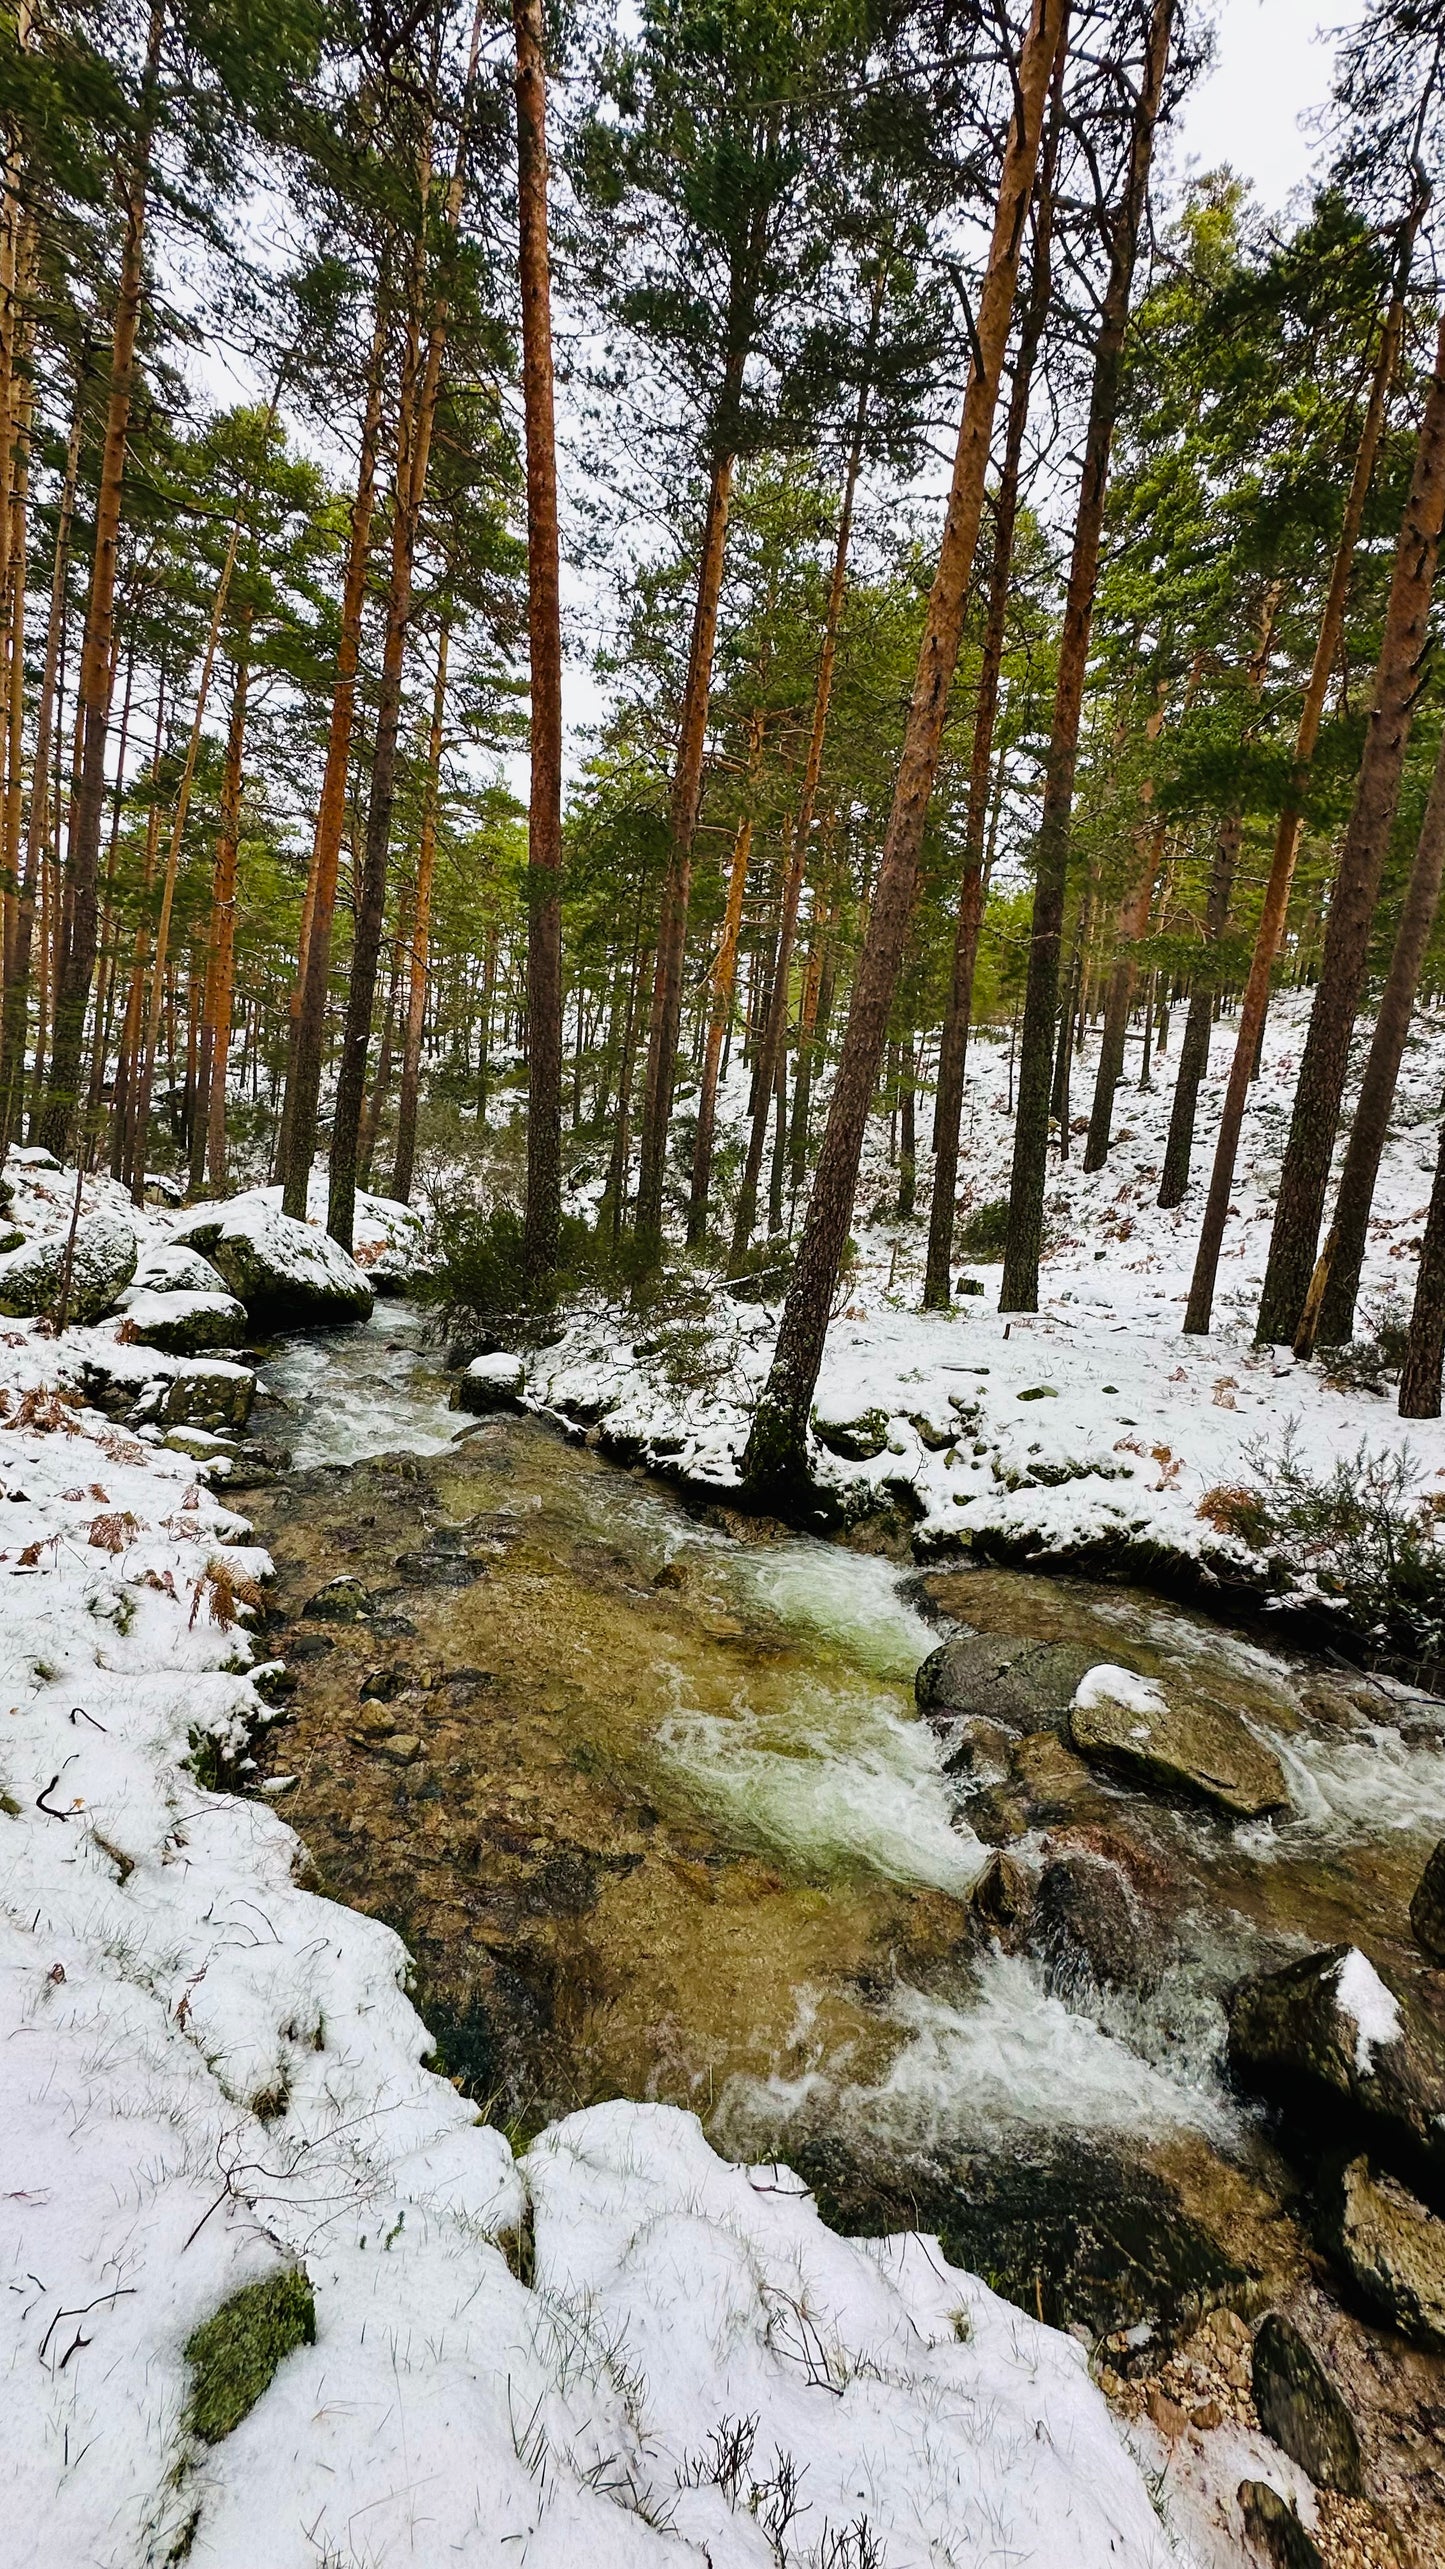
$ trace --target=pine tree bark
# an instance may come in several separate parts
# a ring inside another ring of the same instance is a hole
[[[1236,1036],[1184,1324],[1184,1334],[1207,1334],[1249,1085],[1256,1078],[1268,1008],[1271,973],[1282,941],[1303,821],[1304,802],[1328,686],[1342,635],[1349,580],[1386,415],[1386,405],[1402,342],[1405,294],[1415,234],[1410,225],[1402,241],[1393,295],[1384,324],[1320,629],[1297,730],[1292,773],[1278,821],[1271,865],[1236,1027]]]
[[[226,1109],[233,1003],[238,862],[242,806],[244,749],[249,689],[249,621],[243,618],[234,668],[220,807],[220,826],[213,883],[198,1097],[192,1137],[191,1191],[196,1194],[206,1176],[214,1193],[223,1191],[226,1181]]]
[[[1009,1216],[1000,1306],[1005,1311],[1037,1310],[1059,971],[1080,724],[1112,441],[1121,393],[1130,296],[1172,29],[1174,0],[1154,0],[1132,131],[1127,174],[1111,230],[1109,272],[1101,311],[1067,594],[1035,867],[1035,893],[1022,1029]]]
[[[719,1073],[724,1037],[732,1009],[736,983],[737,953],[754,825],[751,814],[741,816],[735,833],[721,932],[710,978],[707,1030],[699,1091],[699,1103],[686,1236],[688,1248],[702,1248],[707,1236]],[[760,739],[760,724],[754,724],[755,742]]]
[[[1136,947],[1146,934],[1163,847],[1163,824],[1157,824],[1147,835],[1148,852],[1140,879],[1119,907],[1117,933],[1124,950],[1115,956],[1106,989],[1103,1029],[1083,1165],[1085,1173],[1094,1173],[1107,1163],[1117,1088],[1123,1073],[1129,1014],[1132,1008],[1137,974]]]
[[[1351,1339],[1371,1207],[1422,966],[1438,909],[1445,864],[1445,735],[1444,731],[1351,1130],[1331,1228],[1333,1243],[1315,1334],[1319,1343],[1334,1347]]]
[[[933,1176],[923,1307],[942,1311],[950,1307],[952,1251],[966,1059],[977,951],[986,898],[985,844],[993,774],[993,743],[999,703],[1023,451],[1035,366],[1046,326],[1052,290],[1052,232],[1066,49],[1062,43],[1056,60],[1049,116],[1035,198],[1035,225],[1030,284],[1015,357],[995,511],[987,612],[972,743],[963,864],[949,988],[940,1040],[933,1128]]]
[[[548,170],[542,0],[515,0],[520,263],[527,482],[531,727],[528,878],[528,1115],[524,1261],[534,1289],[555,1273],[559,1245],[561,1198],[562,957],[560,896],[562,859],[562,659],[548,229]]]
[[[1442,1415],[1442,1360],[1445,1356],[1445,1123],[1443,1119],[1425,1231],[1422,1244],[1409,1332],[1398,1397],[1398,1415],[1407,1418],[1433,1419]]]
[[[990,443],[1027,214],[1039,157],[1046,97],[1064,32],[1065,0],[1036,0],[1017,66],[1014,109],[1003,159],[988,263],[977,308],[974,347],[939,558],[930,597],[896,786],[813,1188],[768,1382],[755,1416],[745,1458],[745,1477],[758,1492],[794,1493],[805,1475],[807,1420],[853,1208],[860,1158],[912,907],[923,831],[937,769],[979,527]]]
[[[399,1099],[396,1147],[391,1194],[402,1203],[410,1202],[414,1173],[421,1047],[426,1003],[431,902],[436,848],[440,765],[442,748],[451,617],[444,613],[438,635],[437,664],[427,756],[427,776],[419,847],[410,950],[408,1004]]]
[[[315,1151],[333,931],[356,705],[361,632],[369,563],[382,409],[382,377],[386,345],[386,292],[379,282],[363,409],[357,484],[351,512],[335,680],[306,899],[279,1157],[284,1209],[291,1217],[304,1220]]]
[[[1326,923],[1321,970],[1301,1065],[1276,1205],[1256,1334],[1263,1345],[1293,1341],[1311,1281],[1348,1063],[1349,1045],[1367,966],[1370,927],[1379,891],[1414,712],[1424,680],[1431,597],[1445,509],[1445,317],[1442,313],[1432,375],[1422,419],[1411,486],[1397,551],[1361,766]]]
[[[83,640],[79,693],[82,751],[67,845],[65,932],[59,943],[53,986],[50,1062],[40,1128],[42,1143],[62,1159],[68,1146],[79,1093],[85,1021],[95,963],[99,866],[113,662],[112,635],[125,466],[143,288],[144,247],[156,97],[167,0],[152,0],[132,161],[127,181],[123,238],[113,321],[108,402],[96,505],[91,585]]]
[[[1227,813],[1219,831],[1206,894],[1205,919],[1205,954],[1192,984],[1180,1052],[1158,1200],[1159,1207],[1169,1210],[1182,1202],[1188,1187],[1199,1092],[1207,1072],[1218,985],[1208,959],[1216,954],[1226,930],[1243,834],[1243,811],[1236,805]]]

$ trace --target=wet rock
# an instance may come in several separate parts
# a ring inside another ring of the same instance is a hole
[[[370,1617],[375,1612],[376,1598],[357,1578],[344,1574],[329,1582],[309,1598],[301,1608],[305,1617],[338,1622],[353,1622]]]
[[[1079,1685],[1068,1716],[1068,1738],[1081,1756],[1147,1786],[1203,1801],[1237,1820],[1288,1808],[1289,1797],[1279,1759],[1255,1740],[1239,1717],[1210,1708],[1171,1702],[1157,1685],[1126,1670],[1106,1665],[1092,1668]]]
[[[1346,2166],[1321,2207],[1320,2234],[1328,2253],[1348,2276],[1367,2305],[1414,2343],[1445,2354],[1445,2222],[1435,2217],[1395,2179],[1375,2173],[1362,2156]]]
[[[299,1663],[316,1660],[333,1652],[336,1646],[333,1639],[319,1633],[298,1633],[288,1637],[284,1645],[287,1659]]]
[[[68,1295],[68,1317],[79,1323],[91,1323],[113,1308],[135,1272],[137,1253],[134,1229],[125,1215],[105,1207],[82,1213],[76,1228]],[[59,1302],[69,1235],[68,1227],[0,1256],[0,1314],[39,1317],[54,1310]]]
[[[1324,2569],[1323,2555],[1293,2508],[1268,2483],[1246,2480],[1239,2485],[1238,2499],[1246,2533],[1276,2569]]]
[[[374,1669],[363,1678],[359,1691],[361,1701],[386,1705],[394,1701],[399,1695],[412,1690],[415,1683],[413,1672],[400,1665]]]
[[[462,1588],[470,1585],[485,1574],[485,1564],[466,1555],[446,1550],[427,1550],[396,1555],[394,1566],[399,1575],[409,1587]]]
[[[453,1406],[478,1415],[519,1406],[525,1379],[525,1369],[521,1358],[503,1351],[477,1356],[464,1368],[453,1393]]]
[[[237,1345],[247,1334],[247,1316],[244,1306],[218,1286],[217,1291],[161,1291],[131,1286],[122,1297],[123,1320],[120,1332],[124,1342],[146,1345],[179,1355],[194,1355],[205,1349]]]
[[[1365,2491],[1358,2435],[1353,2417],[1319,2360],[1291,2320],[1276,2311],[1264,2317],[1254,2339],[1250,2382],[1255,2408],[1265,2432],[1320,2486],[1358,2497]]]
[[[1434,1963],[1445,1965],[1445,1839],[1441,1839],[1433,1850],[1411,1900],[1409,1914],[1411,1929],[1419,1949]]]
[[[1024,1637],[966,1633],[953,1636],[924,1660],[915,1676],[915,1694],[920,1711],[933,1720],[958,1715],[982,1715],[1014,1731],[1034,1731],[1050,1721],[1062,1722],[1077,1688],[1092,1663],[1091,1654],[1073,1644],[1041,1642]]]
[[[1034,1903],[1034,1885],[1028,1870],[1013,1856],[999,1850],[992,1855],[974,1884],[967,1900],[971,1919],[984,1935],[1007,1952],[1018,1951],[1027,1934]]]
[[[812,1417],[813,1432],[825,1449],[844,1460],[869,1461],[884,1453],[888,1442],[889,1414],[878,1407],[856,1408],[821,1399],[815,1405]]]
[[[1341,1944],[1237,1984],[1227,1997],[1229,2066],[1238,2082],[1279,2108],[1288,2129],[1312,2158],[1335,2148],[1365,2146],[1388,2167],[1422,2189],[1428,2202],[1445,2202],[1445,2043],[1425,2018],[1389,1988],[1358,1950]]]
[[[966,1826],[984,1845],[1001,1849],[1026,1834],[1029,1824],[1027,1805],[1022,1794],[1003,1785],[990,1785],[971,1795],[959,1805],[955,1825]]]
[[[1136,1986],[1154,1979],[1150,1948],[1157,1950],[1156,1922],[1119,1857],[1102,1845],[1063,1842],[1046,1862],[1038,1882],[1029,1940],[1044,1962],[1047,1983],[1055,1993],[1073,1999],[1089,1988]]]
[[[1063,1823],[1073,1817],[1093,1788],[1089,1768],[1052,1729],[1028,1733],[1014,1744],[1011,1773],[1016,1788],[1022,1795],[1030,1824],[1046,1826]]]
[[[255,1325],[269,1329],[365,1319],[373,1309],[374,1291],[354,1261],[320,1227],[287,1217],[265,1191],[256,1190],[218,1204],[199,1207],[177,1225],[171,1241],[203,1252],[245,1307]]]
[[[967,1715],[949,1725],[947,1733],[948,1748],[942,1771],[950,1777],[966,1777],[980,1783],[999,1783],[1009,1773],[1016,1735],[1000,1724],[980,1715]]]

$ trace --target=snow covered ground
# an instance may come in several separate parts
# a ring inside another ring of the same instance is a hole
[[[54,1340],[36,1323],[0,1327],[0,1991],[4,2561],[12,2569],[126,2569],[187,2559],[230,2569],[374,2569],[387,2562],[719,2569],[930,2569],[1001,2559],[1149,2569],[1171,2557],[1147,2491],[1077,2347],[950,2268],[928,2238],[853,2244],[831,2235],[786,2169],[726,2166],[688,2114],[625,2102],[594,2108],[543,2134],[523,2156],[427,2068],[428,2036],[405,1995],[406,1955],[390,1931],[309,1891],[302,1847],[254,1780],[247,1745],[267,1710],[247,1626],[267,1568],[244,1523],[176,1454],[83,1407],[67,1386],[79,1341],[99,1346],[114,1323]],[[187,2344],[240,2290],[301,2269],[314,2297],[314,2342],[292,2345],[252,2408],[220,2441],[199,2432]],[[23,1182],[21,1218],[35,1230],[68,1214],[69,1181],[39,1169]]]
[[[1255,1451],[1277,1458],[1287,1438],[1305,1466],[1326,1470],[1364,1445],[1413,1457],[1422,1496],[1445,1479],[1445,1426],[1398,1419],[1391,1396],[1329,1384],[1323,1367],[1251,1345],[1279,1166],[1312,994],[1280,994],[1271,1012],[1261,1078],[1251,1096],[1210,1337],[1184,1338],[1182,1322],[1234,1026],[1218,1026],[1198,1117],[1193,1182],[1183,1207],[1165,1213],[1155,1203],[1172,1096],[1175,1054],[1156,1057],[1154,1086],[1141,1091],[1133,1037],[1106,1168],[1085,1176],[1079,1135],[1067,1162],[1051,1161],[1040,1313],[1006,1319],[996,1311],[1000,1266],[960,1262],[954,1273],[974,1285],[946,1315],[920,1312],[927,1215],[900,1226],[883,1122],[873,1126],[858,1199],[857,1254],[831,1327],[814,1415],[826,1438],[876,1453],[818,1451],[818,1479],[857,1502],[894,1497],[912,1520],[921,1554],[996,1539],[1044,1558],[1163,1554],[1253,1577],[1259,1564],[1199,1510],[1210,1488],[1251,1481]],[[735,1484],[752,1407],[771,1360],[778,1305],[740,1300],[717,1284],[704,1322],[648,1328],[597,1302],[573,1308],[564,1337],[534,1360],[527,1397],[600,1430],[604,1443],[724,1491]],[[1422,1017],[1407,1053],[1371,1231],[1358,1317],[1362,1338],[1386,1309],[1407,1320],[1445,1090],[1445,1016]],[[970,1046],[959,1195],[974,1210],[1007,1196],[1012,1145],[1007,1042],[979,1037]],[[1088,1106],[1098,1045],[1091,1037],[1072,1082],[1076,1107]],[[728,1128],[740,1130],[746,1083],[734,1076],[726,1101]],[[926,1101],[920,1101],[920,1194],[926,1170]]]

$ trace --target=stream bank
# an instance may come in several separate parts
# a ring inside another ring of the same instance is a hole
[[[729,2155],[788,2158],[845,2232],[937,2229],[947,2252],[1040,2316],[1087,2331],[1128,2401],[1211,2307],[1308,2309],[1363,2417],[1373,2478],[1418,2559],[1438,2558],[1440,2367],[1345,2310],[1313,2245],[1300,2179],[1223,2075],[1223,1991],[1242,1971],[1336,1938],[1363,1939],[1387,1966],[1418,1969],[1404,1920],[1410,1885],[1445,1817],[1438,1711],[1260,1646],[1152,1597],[976,1567],[905,1574],[886,1556],[738,1526],[525,1416],[500,1414],[461,1433],[414,1316],[393,1305],[368,1330],[291,1343],[268,1367],[274,1433],[299,1459],[245,1502],[278,1570],[270,1643],[295,1685],[265,1749],[270,1778],[330,1893],[397,1926],[416,1960],[416,1996],[448,2072],[496,2118],[527,2131],[580,2105],[623,2094],[689,2105]],[[1122,1833],[1168,1885],[1168,1928],[1148,1973],[1069,1982],[981,1935],[969,1896],[988,1854],[977,1801],[911,1703],[914,1667],[950,1626],[1072,1640],[1148,1675],[1172,1672],[1267,1736],[1290,1776],[1291,1815],[1235,1829],[1052,1758],[1014,1842],[1027,1858],[1062,1831]]]

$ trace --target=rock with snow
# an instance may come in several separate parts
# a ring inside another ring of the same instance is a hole
[[[1295,2325],[1282,2313],[1269,2311],[1259,2325],[1252,2349],[1252,2397],[1262,2427],[1317,2485],[1357,2497],[1365,2493],[1358,2431],[1347,2405],[1319,2359]]]
[[[137,1246],[134,1227],[124,1214],[107,1205],[83,1211],[76,1226],[67,1303],[68,1318],[81,1324],[94,1321],[113,1308],[136,1270]],[[0,1259],[0,1313],[33,1318],[53,1312],[59,1304],[69,1237],[69,1227],[32,1240]]]
[[[945,1722],[960,1716],[980,1716],[1016,1731],[1033,1731],[1063,1717],[1091,1663],[1091,1653],[1074,1645],[1036,1641],[1026,1637],[963,1633],[950,1638],[923,1661],[915,1676],[915,1693],[920,1710],[932,1719]]]
[[[1348,2164],[1325,2198],[1319,2229],[1325,2249],[1346,2274],[1363,2300],[1405,2337],[1435,2352],[1445,2353],[1445,2225],[1396,2179],[1377,2173],[1363,2156]]]
[[[499,1352],[476,1357],[464,1369],[458,1380],[454,1395],[454,1406],[479,1415],[495,1410],[519,1406],[525,1379],[525,1369],[522,1359],[513,1354]]]
[[[1123,1668],[1104,1664],[1092,1668],[1079,1684],[1068,1715],[1068,1738],[1079,1755],[1148,1788],[1204,1801],[1234,1819],[1250,1819],[1288,1808],[1289,1797],[1282,1766],[1273,1752],[1256,1740],[1238,1716],[1212,1707],[1171,1701],[1157,1684]]]
[[[849,1461],[870,1461],[884,1452],[888,1444],[889,1413],[884,1409],[836,1397],[819,1396],[812,1413],[812,1429],[819,1442],[833,1455]]]
[[[225,1291],[225,1283],[218,1269],[193,1248],[161,1243],[142,1249],[130,1290],[144,1290],[160,1294],[185,1293],[219,1293]]]
[[[1440,1839],[1430,1856],[1410,1902],[1409,1915],[1412,1933],[1421,1951],[1435,1964],[1445,1965],[1445,1839]]]
[[[1228,2063],[1237,2081],[1278,2108],[1295,2142],[1313,2159],[1342,2146],[1367,2146],[1378,2160],[1421,2190],[1429,2202],[1445,2204],[1445,2041],[1422,2013],[1390,1987],[1358,1948],[1342,1945],[1317,1951],[1280,1969],[1247,1977],[1228,1996]]]
[[[257,1375],[247,1366],[211,1355],[177,1360],[153,1415],[167,1426],[194,1425],[216,1432],[244,1427],[249,1416],[257,1386]]]
[[[155,1347],[171,1354],[193,1355],[207,1349],[236,1345],[246,1335],[247,1315],[244,1305],[224,1291],[160,1291],[131,1287],[122,1298],[121,1336],[125,1342]]]
[[[259,1328],[280,1328],[366,1319],[373,1308],[374,1292],[356,1264],[321,1228],[287,1217],[268,1193],[257,1190],[222,1203],[197,1207],[173,1230],[172,1242],[202,1251]]]
[[[7,1155],[7,1162],[22,1170],[29,1171],[58,1172],[62,1163],[47,1149],[36,1146],[23,1147],[12,1145]]]

